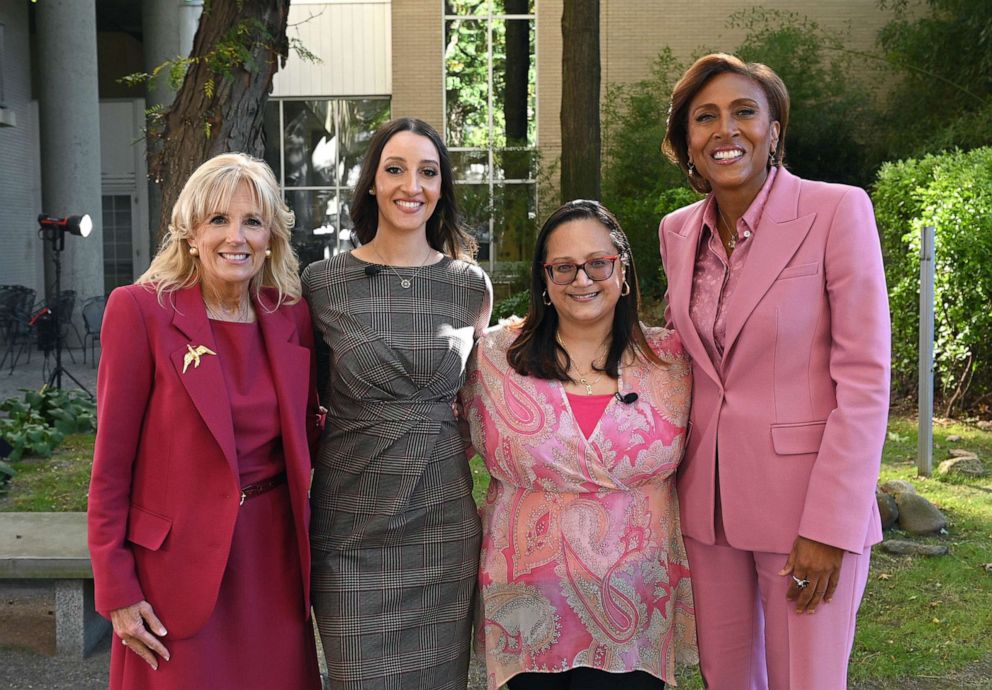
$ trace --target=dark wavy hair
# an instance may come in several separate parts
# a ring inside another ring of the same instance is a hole
[[[711,191],[710,183],[689,171],[688,134],[689,108],[693,99],[712,78],[727,72],[747,77],[759,85],[768,100],[771,119],[779,122],[779,135],[774,155],[769,155],[769,166],[784,166],[786,132],[789,124],[790,102],[788,91],[781,79],[769,66],[759,63],[746,63],[736,56],[723,53],[713,53],[700,58],[687,69],[673,89],[668,116],[666,132],[661,151],[685,173],[691,186],[698,192],[705,194]]]
[[[631,352],[659,365],[664,365],[648,344],[639,320],[639,293],[637,275],[629,240],[614,215],[596,200],[574,200],[565,204],[552,213],[543,225],[537,238],[530,274],[530,301],[527,315],[519,326],[519,334],[507,352],[507,362],[520,375],[552,380],[571,381],[567,373],[571,363],[568,353],[557,341],[558,315],[554,307],[545,305],[543,299],[547,276],[544,266],[547,256],[548,238],[555,229],[568,222],[583,219],[592,219],[602,224],[609,232],[611,240],[626,270],[625,278],[630,288],[628,295],[621,295],[615,308],[610,346],[604,368],[595,368],[615,379],[619,377],[619,366],[624,353]]]
[[[430,140],[438,152],[441,181],[441,194],[433,213],[427,222],[427,239],[430,246],[450,257],[473,261],[477,248],[476,240],[462,227],[454,190],[452,169],[449,154],[439,134],[432,126],[420,119],[406,117],[393,119],[378,128],[370,141],[355,188],[350,210],[356,236],[362,244],[367,244],[375,237],[378,225],[378,203],[375,196],[370,194],[385,145],[397,133],[407,131],[426,137]]]

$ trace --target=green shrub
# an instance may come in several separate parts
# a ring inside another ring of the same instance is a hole
[[[882,165],[873,196],[882,239],[893,321],[893,377],[896,393],[911,394],[916,389],[918,359],[920,229],[929,225],[936,227],[935,286],[935,373],[946,416],[984,401],[992,394],[992,242],[992,147],[963,152],[958,151]]]
[[[89,397],[77,392],[44,387],[39,391],[23,389],[24,399],[10,398],[0,402],[0,411],[8,415],[0,420],[0,435],[14,447],[9,457],[11,462],[15,462],[25,455],[48,457],[68,434],[92,432],[96,427],[95,405]],[[6,476],[13,472],[2,471]]]
[[[494,325],[501,320],[515,315],[522,317],[526,316],[529,307],[530,291],[526,289],[515,293],[504,299],[497,302],[494,306],[490,325]]]

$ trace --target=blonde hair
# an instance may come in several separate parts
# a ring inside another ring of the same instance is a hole
[[[198,285],[202,279],[199,263],[189,252],[189,240],[194,236],[194,230],[212,214],[227,209],[233,196],[242,185],[247,185],[254,201],[259,206],[264,224],[269,228],[271,257],[264,261],[262,269],[251,279],[250,288],[257,300],[263,288],[274,288],[278,294],[276,305],[297,303],[302,295],[298,259],[290,243],[294,214],[287,207],[281,195],[273,172],[265,162],[242,153],[225,153],[211,158],[197,168],[184,185],[173,208],[169,227],[150,266],[137,280],[136,284],[152,284],[161,302],[165,293]]]

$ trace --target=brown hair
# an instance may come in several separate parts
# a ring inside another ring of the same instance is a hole
[[[688,110],[693,99],[713,77],[726,73],[740,74],[756,82],[762,89],[769,103],[772,121],[779,121],[779,135],[774,156],[770,156],[769,163],[774,166],[784,165],[785,137],[789,119],[790,103],[786,86],[772,69],[762,63],[746,63],[735,56],[722,53],[713,53],[700,58],[688,68],[673,89],[667,121],[667,130],[662,145],[662,152],[682,169],[687,176],[691,186],[700,193],[708,193],[711,189],[709,182],[689,171],[688,134]]]
[[[567,371],[570,365],[568,353],[557,341],[558,315],[555,309],[544,304],[543,296],[546,277],[545,266],[548,238],[555,229],[568,222],[583,219],[592,219],[602,224],[607,230],[625,268],[625,277],[630,287],[629,294],[620,296],[615,308],[610,346],[604,368],[595,370],[605,372],[612,378],[618,378],[621,358],[628,350],[656,364],[663,364],[650,347],[639,322],[639,293],[637,276],[629,240],[614,215],[597,201],[575,200],[566,203],[551,214],[542,227],[537,239],[531,267],[530,303],[527,315],[519,326],[520,333],[507,352],[507,362],[520,375],[553,380],[570,381]]]
[[[432,126],[417,118],[396,118],[382,125],[374,133],[363,161],[350,209],[356,235],[362,244],[370,242],[376,235],[378,223],[378,204],[376,198],[369,193],[373,186],[383,150],[388,141],[399,132],[409,131],[429,139],[438,151],[441,182],[441,193],[436,208],[427,222],[427,239],[430,246],[452,258],[473,260],[477,245],[473,237],[464,230],[461,224],[454,189],[452,168],[448,152],[439,134]]]

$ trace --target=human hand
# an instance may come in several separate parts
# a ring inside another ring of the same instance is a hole
[[[787,592],[787,598],[796,602],[796,613],[814,613],[821,600],[829,603],[839,582],[840,569],[844,553],[843,549],[799,536],[796,540],[787,560],[786,566],[777,574],[781,576],[791,575],[793,579]],[[806,582],[807,586],[801,587],[799,582]]]
[[[130,606],[110,611],[110,617],[114,632],[128,648],[142,658],[154,669],[158,669],[158,656],[169,661],[170,655],[167,649],[158,638],[166,635],[167,631],[155,614],[150,604],[143,600]]]

